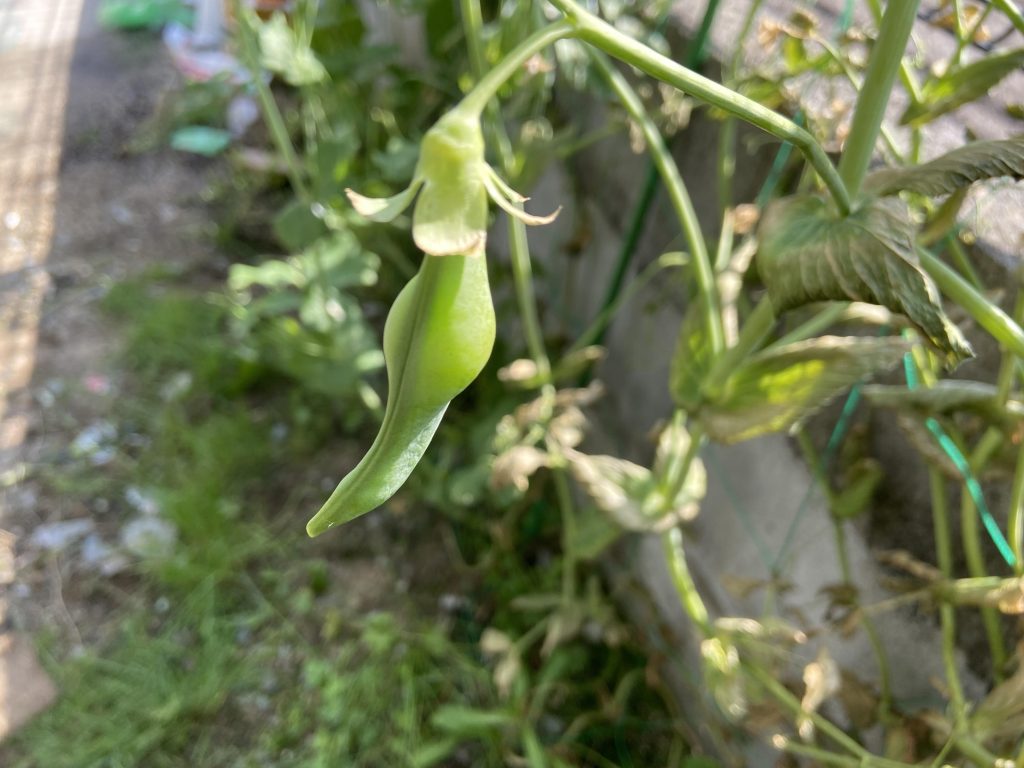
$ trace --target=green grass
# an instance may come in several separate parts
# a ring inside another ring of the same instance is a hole
[[[63,692],[59,703],[16,737],[14,753],[23,755],[13,763],[19,768],[123,768],[146,765],[155,768],[215,765],[206,758],[216,741],[215,734],[208,732],[237,688],[250,682],[256,670],[245,664],[244,653],[234,643],[237,619],[217,613],[216,594],[209,588],[194,593],[155,631],[148,630],[149,618],[142,613],[126,617],[115,648],[105,656],[89,655],[57,669],[56,678]]]
[[[73,659],[57,642],[46,656],[63,693],[59,703],[0,750],[0,764],[24,768],[349,768],[456,766],[499,767],[516,754],[531,768],[594,765],[628,768],[665,763],[667,755],[681,756],[680,741],[659,697],[641,683],[646,659],[630,645],[577,637],[547,655],[538,652],[546,614],[513,606],[525,594],[557,594],[561,561],[552,557],[551,509],[536,500],[511,516],[487,494],[485,464],[490,425],[454,454],[442,443],[413,485],[416,526],[398,525],[409,541],[396,538],[387,545],[390,557],[415,557],[417,536],[436,536],[440,523],[428,507],[460,506],[447,512],[468,561],[483,564],[474,576],[451,570],[467,607],[454,615],[438,613],[436,587],[383,597],[388,607],[357,616],[344,607],[350,590],[343,559],[312,548],[287,500],[293,492],[316,497],[319,490],[297,488],[298,471],[320,447],[332,424],[318,414],[319,395],[274,381],[255,388],[232,349],[222,309],[162,274],[114,286],[104,306],[124,327],[127,385],[109,417],[123,434],[135,435],[101,473],[82,458],[49,467],[39,475],[54,495],[87,503],[95,496],[119,500],[130,485],[146,491],[177,530],[177,544],[170,558],[138,561],[114,588],[96,577],[99,592],[115,596],[114,630],[96,633],[110,640]],[[514,639],[528,635],[512,686],[501,696],[493,678],[500,658],[482,656],[479,638],[487,626]],[[494,547],[490,521],[503,520],[514,547]],[[605,603],[578,607],[602,622],[610,615]],[[116,501],[107,517],[137,514]],[[346,551],[366,560],[349,537]],[[535,564],[538,550],[548,552],[546,566]],[[175,376],[188,386],[166,387]]]

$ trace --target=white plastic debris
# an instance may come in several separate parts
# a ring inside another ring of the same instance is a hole
[[[127,557],[102,539],[96,532],[89,534],[82,543],[81,550],[82,561],[87,567],[97,570],[104,576],[113,576],[122,571],[128,566],[129,562]]]
[[[73,456],[88,458],[92,464],[99,466],[109,463],[117,453],[113,444],[117,436],[116,426],[110,421],[98,421],[91,424],[81,431],[71,443],[70,449]]]
[[[126,550],[143,559],[165,559],[173,553],[177,540],[177,528],[170,522],[154,516],[136,517],[128,522],[121,530],[121,544]]]
[[[128,486],[125,491],[125,499],[132,508],[144,516],[155,516],[159,514],[160,510],[160,505],[153,493],[135,486]]]
[[[74,519],[42,524],[34,529],[28,541],[30,547],[46,551],[59,552],[65,550],[83,536],[93,531],[95,523],[89,518],[78,518]]]

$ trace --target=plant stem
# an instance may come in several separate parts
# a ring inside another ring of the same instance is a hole
[[[515,75],[525,62],[545,48],[559,40],[574,36],[576,32],[573,25],[567,21],[563,20],[551,24],[536,31],[511,51],[492,69],[484,73],[480,72],[478,81],[472,90],[467,94],[456,108],[471,114],[479,115],[505,82]],[[475,66],[478,60],[482,67],[483,53],[471,54],[471,60]],[[465,19],[470,24],[479,21],[480,16],[478,11],[475,16]],[[479,45],[479,37],[468,41],[471,48]],[[472,32],[467,32],[467,38],[474,35],[479,35],[479,27]]]
[[[681,530],[677,527],[665,532],[661,537],[672,579],[685,611],[690,618],[706,637],[712,636],[712,629],[706,607],[697,590],[687,565]]]
[[[968,489],[964,486],[961,497],[961,533],[968,573],[975,578],[981,578],[988,575],[982,549],[978,521],[978,510]],[[1001,632],[998,613],[992,606],[981,606],[979,610],[981,615],[992,659],[993,677],[997,683],[1002,681],[1004,667],[1006,663],[1006,651]]]
[[[1024,574],[1024,442],[1022,442],[1012,482],[1007,531],[1010,546],[1016,560],[1015,572],[1019,575]],[[1019,361],[1012,351],[1004,349],[1002,362],[998,380],[998,394],[1000,403],[1006,404],[1014,384]],[[1013,318],[1019,323],[1024,319],[1024,286],[1018,290]]]
[[[250,10],[241,8],[241,3],[236,0],[233,4],[235,17],[240,19],[241,33],[239,37],[243,62],[250,73],[252,85],[256,93],[259,104],[272,139],[286,166],[289,180],[296,193],[305,204],[312,203],[312,197],[304,181],[303,172],[290,138],[285,122],[268,83],[264,80],[262,69],[259,65],[258,44]]]
[[[962,687],[956,665],[955,651],[956,647],[955,608],[944,600],[939,606],[942,640],[942,653],[953,714],[954,730],[961,730],[965,722],[966,706]],[[929,468],[929,476],[932,504],[934,534],[938,567],[946,580],[952,579],[952,547],[948,516],[949,512],[944,479],[937,469]]]
[[[936,283],[942,292],[959,305],[980,325],[988,331],[1000,344],[1019,357],[1024,357],[1024,332],[1019,325],[996,305],[983,296],[953,270],[940,260],[924,249],[917,249],[923,267]]]
[[[725,382],[739,364],[755,350],[771,330],[775,321],[775,313],[767,296],[760,300],[741,328],[736,345],[725,351],[714,363],[704,384],[705,393],[712,398],[720,394]]]
[[[821,46],[833,61],[842,71],[849,83],[859,92],[863,91],[864,82],[860,78],[850,63],[830,41],[820,37],[814,37],[815,41]],[[881,125],[879,131],[882,138],[892,156],[896,158],[900,157],[897,145],[891,133],[885,125]]]
[[[699,454],[705,442],[705,434],[700,422],[695,421],[690,425],[689,436],[690,440],[686,451],[675,464],[679,466],[671,466],[668,474],[670,483],[669,487],[665,491],[665,497],[670,505],[679,497],[689,475],[693,461]],[[685,412],[677,410],[673,416],[681,426],[685,418]],[[666,508],[666,513],[672,510]]]
[[[483,73],[484,58],[481,45],[482,17],[478,0],[460,0],[471,64],[478,82],[456,109],[466,108],[481,113],[501,86],[528,58],[553,42],[572,34],[571,26],[561,22],[544,27],[533,34],[511,52],[491,72]],[[545,347],[533,286],[532,270],[525,224],[509,216],[508,225],[509,247],[515,293],[528,351],[537,366],[540,379],[546,383],[550,382],[551,366]],[[499,151],[503,171],[507,174],[512,159],[507,151]],[[503,133],[496,114],[491,114],[488,121],[494,133]],[[499,147],[504,147],[503,137],[498,137]]]
[[[824,182],[840,211],[845,214],[850,211],[850,197],[842,180],[822,148],[808,131],[762,105],[688,69],[631,38],[582,8],[573,0],[551,0],[552,4],[562,10],[577,29],[579,38],[650,75],[727,112],[741,118],[783,140],[791,142],[803,153]]]
[[[772,738],[772,743],[776,748],[791,754],[809,758],[822,765],[833,766],[840,768],[863,768],[864,764],[859,758],[841,755],[819,748],[803,744],[779,734]]]
[[[880,33],[872,50],[863,86],[859,93],[850,132],[839,165],[839,174],[850,196],[856,197],[871,160],[889,99],[916,17],[918,0],[900,0],[888,3],[881,22]]]
[[[858,765],[868,768],[908,768],[907,764],[876,756],[863,747],[832,722],[818,713],[805,710],[799,699],[769,673],[758,666],[744,663],[744,667],[764,688],[772,696],[796,717],[809,719],[818,730],[859,759]]]
[[[974,267],[965,249],[956,234],[950,234],[946,239],[948,250],[953,260],[959,268],[964,277],[971,285],[977,289],[982,289],[983,284]],[[956,212],[953,213],[955,218]]]
[[[684,266],[686,262],[681,253],[664,254],[658,259],[652,262],[633,279],[598,315],[589,326],[566,351],[567,355],[593,344],[600,344],[600,340],[611,319],[621,307],[646,286],[659,274],[664,270]]]
[[[1012,0],[993,0],[993,5],[1001,11],[1008,19],[1018,32],[1024,34],[1024,16]]]
[[[848,302],[831,302],[806,321],[774,342],[772,346],[782,346],[807,339],[817,335],[845,317],[849,306]]]
[[[863,614],[861,621],[875,655],[879,673],[880,697],[880,721],[885,722],[891,710],[891,697],[890,669],[885,649],[873,620],[869,615]],[[830,483],[826,475],[826,468],[805,429],[800,429],[797,434],[797,440],[812,471],[827,499],[832,499]],[[849,586],[855,588],[846,540],[844,522],[834,514],[830,514],[838,560],[844,583]]]
[[[1018,575],[1024,574],[1024,444],[1019,451],[1012,487],[1009,507],[1008,536],[1010,545],[1016,559],[1016,571]]]
[[[572,601],[576,593],[576,552],[577,530],[575,510],[570,488],[564,469],[558,468],[552,474],[562,519],[562,554],[564,561],[562,569],[562,595],[567,604]]]
[[[531,357],[538,367],[538,373],[542,381],[549,382],[551,371],[550,363],[546,350],[533,286],[532,267],[528,247],[526,225],[510,216],[508,223],[509,233],[510,258],[512,267],[514,288],[527,348]]]
[[[594,64],[613,90],[627,111],[643,132],[652,161],[660,174],[682,229],[694,266],[695,274],[700,291],[704,299],[705,322],[713,355],[717,355],[725,348],[717,285],[707,248],[691,198],[677,167],[659,131],[650,118],[636,93],[622,75],[609,62],[605,56],[595,51],[591,51],[591,57]]]
[[[478,0],[460,0],[472,67],[476,69],[477,84],[459,107],[481,112],[490,105],[490,101],[504,82],[530,57],[554,41],[571,35],[572,29],[564,23],[555,23],[536,32],[506,56],[496,68],[483,74],[484,59],[481,47],[482,16]],[[546,349],[533,285],[532,268],[525,224],[516,218],[508,217],[510,258],[513,272],[513,284],[528,351],[537,368],[542,385],[542,396],[552,408],[556,392],[551,377],[551,365]],[[562,519],[562,594],[567,603],[573,600],[576,592],[576,545],[577,535],[575,510],[570,488],[564,469],[555,467],[552,476]],[[488,126],[495,140],[503,171],[508,174],[513,160],[508,138],[501,123],[498,110],[488,109]],[[549,440],[547,449],[558,458],[561,449]]]

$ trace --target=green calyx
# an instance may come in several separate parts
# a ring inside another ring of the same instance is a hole
[[[418,247],[428,254],[442,256],[457,254],[478,255],[483,252],[486,240],[487,214],[487,193],[484,183],[487,167],[484,157],[484,142],[479,120],[454,111],[447,114],[427,132],[422,141],[421,152],[414,178],[423,179],[423,187],[413,213],[413,237]]]
[[[425,257],[417,275],[402,290],[388,315],[384,335],[384,349],[389,385],[388,400],[380,432],[365,457],[342,481],[307,526],[309,536],[316,536],[337,524],[347,522],[383,504],[400,488],[423,456],[451,400],[466,388],[480,373],[490,356],[494,341],[496,325],[485,260],[474,256]]]
[[[435,256],[467,255],[474,256],[482,254],[486,244],[488,198],[508,213],[531,225],[549,224],[557,215],[558,211],[548,216],[536,216],[525,213],[520,206],[527,199],[510,188],[485,161],[485,145],[478,115],[456,109],[444,115],[423,137],[420,157],[411,183],[405,190],[389,198],[369,198],[350,190],[345,191],[357,212],[376,222],[391,222],[415,200],[413,216],[413,239],[423,252]]]

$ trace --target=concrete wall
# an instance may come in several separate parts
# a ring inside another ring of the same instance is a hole
[[[789,587],[775,602],[779,615],[804,629],[821,632],[791,658],[790,675],[799,685],[801,670],[824,643],[839,666],[877,686],[877,663],[863,631],[844,637],[829,628],[827,588],[843,583],[828,511],[805,465],[787,436],[770,436],[734,446],[710,445],[704,453],[711,487],[700,515],[685,531],[692,571],[714,616],[761,617],[766,610],[764,589],[740,596],[725,585],[777,578]],[[533,193],[532,211],[548,211],[557,203],[566,207],[557,224],[531,232],[531,246],[542,278],[538,288],[554,333],[580,329],[600,305],[632,207],[646,172],[647,159],[633,153],[624,139],[602,141],[548,174]],[[622,311],[606,339],[608,354],[597,374],[608,386],[592,448],[644,462],[652,458],[651,430],[671,413],[668,372],[688,290],[678,274],[659,280]],[[709,722],[719,717],[699,676],[698,637],[681,610],[665,566],[660,543],[654,537],[632,536],[612,555],[607,569],[624,605],[647,631],[651,646],[662,654],[662,668],[705,746],[739,765],[769,765],[775,760],[763,744],[727,745],[716,739]],[[862,605],[890,598],[871,545],[902,546],[933,562],[927,482],[923,463],[891,421],[876,415],[867,419],[871,446],[889,474],[873,510],[856,525],[847,525],[849,557]],[[879,614],[876,625],[888,655],[898,704],[912,709],[943,704],[934,683],[944,678],[936,617],[908,609]],[[1018,263],[1024,227],[1024,193],[1019,185],[995,184],[975,191],[963,215],[980,237],[978,256],[993,285],[1007,285],[1007,269]],[[715,163],[721,124],[699,109],[686,129],[672,140],[672,147],[709,239],[719,230]],[[996,139],[1020,132],[1021,124],[1006,115],[1005,102],[1024,92],[1024,76],[1017,72],[991,96],[930,127],[924,153],[930,158],[975,137]],[[778,145],[753,129],[744,129],[738,142],[737,201],[753,199]],[[633,274],[664,251],[682,248],[676,222],[663,195],[658,196],[633,262]],[[713,58],[706,69],[714,77],[735,40],[747,3],[724,3],[713,33]],[[594,99],[574,93],[560,93],[558,108],[584,132],[603,126],[608,116]],[[980,358],[961,367],[960,376],[992,381],[999,351],[983,333],[970,330]],[[930,56],[943,56],[951,48],[948,34],[922,23],[915,35]],[[675,32],[683,38],[699,24],[704,3],[679,3]],[[967,695],[982,695],[982,685],[960,658]],[[835,408],[816,419],[815,431],[831,430],[837,414]],[[783,19],[793,3],[767,2],[768,14]],[[997,516],[1005,519],[1005,497],[996,490],[992,497]],[[586,243],[579,253],[566,255],[567,242]],[[904,109],[897,96],[889,110],[895,118]],[[490,241],[500,250],[505,235],[498,230]],[[823,25],[837,14],[824,2]],[[828,712],[842,722],[845,713],[834,708]]]
[[[863,631],[844,637],[829,628],[827,588],[843,583],[828,510],[807,468],[787,436],[769,436],[734,446],[710,445],[703,454],[709,477],[709,493],[700,515],[685,531],[691,569],[713,616],[763,617],[766,590],[730,591],[727,585],[775,580],[787,585],[772,610],[815,636],[790,657],[789,671],[798,688],[802,667],[825,645],[837,663],[871,685],[878,685],[876,659]],[[529,232],[539,295],[550,334],[571,336],[583,329],[601,305],[631,211],[647,171],[647,159],[633,152],[624,138],[601,141],[546,174],[534,190],[530,210],[541,212],[564,206],[557,223]],[[608,354],[597,373],[608,389],[589,448],[647,463],[654,453],[649,434],[673,411],[666,381],[689,288],[678,273],[657,281],[622,310],[606,338]],[[772,765],[776,757],[766,741],[721,740],[722,717],[700,675],[699,637],[680,608],[657,537],[630,536],[607,558],[606,569],[620,603],[643,630],[700,744],[734,765]],[[923,559],[932,559],[930,512],[923,464],[889,418],[868,417],[871,448],[889,472],[873,510],[855,526],[847,525],[847,544],[861,604],[874,603],[892,595],[882,587],[884,573],[872,553],[872,545],[906,547]],[[934,681],[943,679],[939,632],[934,616],[907,609],[879,614],[876,624],[889,658],[897,704],[909,709],[943,705]],[[994,184],[973,192],[962,216],[977,232],[982,271],[1003,286],[1018,263],[1024,235],[1024,192],[1019,185]],[[719,232],[716,156],[722,123],[696,109],[688,127],[672,139],[672,148],[710,243]],[[923,153],[927,159],[976,138],[1001,138],[1021,132],[1021,124],[1008,116],[1005,107],[1024,93],[1024,74],[1017,72],[983,100],[930,126]],[[740,128],[735,201],[751,201],[766,174],[778,144],[753,128]],[[663,252],[683,248],[676,221],[663,195],[658,195],[632,263],[632,275]],[[716,79],[736,43],[748,2],[723,2],[712,33],[711,58],[704,71]],[[608,115],[594,97],[561,90],[556,109],[583,134],[606,126]],[[679,2],[668,34],[679,51],[700,23],[705,3]],[[968,332],[981,354],[957,375],[992,381],[999,350],[977,330]],[[950,35],[922,21],[914,37],[929,60],[939,60],[952,49]],[[489,239],[489,253],[500,269],[508,269],[504,217],[499,217]],[[825,0],[814,5],[823,29],[833,28],[843,0]],[[763,17],[784,20],[797,4],[784,0],[766,0]],[[967,695],[981,695],[982,685],[960,660]],[[812,431],[830,430],[837,416],[834,408],[815,419]],[[747,60],[767,59],[752,37],[747,42]],[[896,93],[888,111],[894,122],[906,104]],[[826,705],[826,712],[843,723],[843,710]],[[1003,45],[1018,48],[1024,41],[1015,33]],[[871,25],[859,3],[856,24]],[[513,319],[503,326],[512,338],[519,332]],[[906,142],[906,134],[896,129],[897,142]]]

